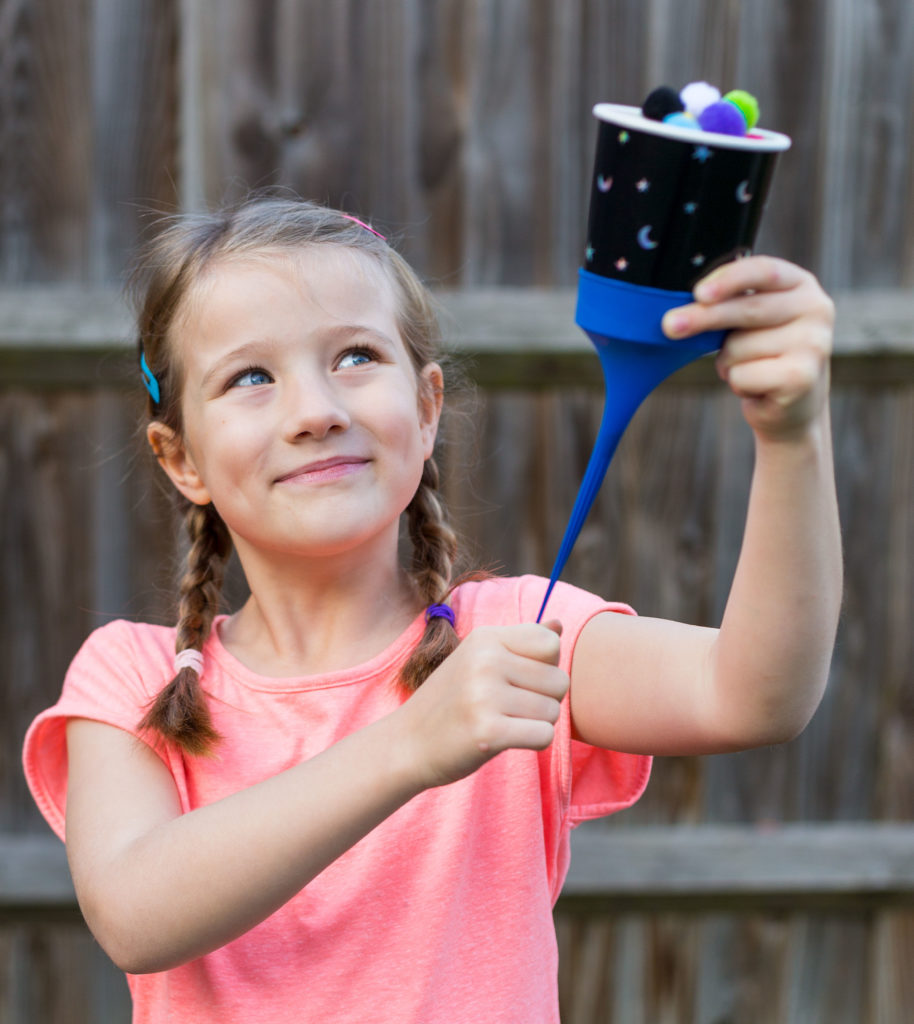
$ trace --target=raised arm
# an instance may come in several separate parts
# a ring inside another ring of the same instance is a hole
[[[755,460],[745,532],[736,571],[719,631],[655,620],[600,616],[586,627],[578,643],[572,673],[572,711],[578,735],[598,745],[666,754],[708,753],[789,740],[805,726],[820,701],[826,683],[841,602],[842,562],[829,422],[828,392],[833,306],[812,275],[785,261],[753,256],[727,265],[703,280],[695,290],[695,303],[668,313],[663,327],[671,337],[684,337],[703,330],[733,328],[717,361],[718,371],[739,398],[755,439]]]
[[[79,901],[90,928],[111,958],[128,973],[161,972],[228,943],[270,915],[356,842],[420,791],[465,777],[506,747],[544,749],[550,742],[569,679],[558,668],[558,636],[545,626],[527,625],[475,630],[406,703],[374,724],[357,731],[306,762],[215,803],[182,814],[174,781],[164,764],[148,746],[116,727],[80,718],[68,722],[67,851]]]

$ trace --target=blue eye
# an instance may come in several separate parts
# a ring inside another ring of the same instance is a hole
[[[260,368],[255,367],[251,367],[232,379],[232,386],[251,387],[271,383],[272,379],[268,373]]]
[[[377,361],[379,355],[374,350],[368,347],[360,347],[350,349],[343,354],[337,364],[339,368],[347,369],[352,367],[364,365],[371,362]]]

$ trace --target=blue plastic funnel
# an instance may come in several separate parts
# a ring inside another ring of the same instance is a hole
[[[540,623],[553,588],[564,567],[598,492],[621,437],[644,398],[672,373],[698,358],[721,348],[726,331],[704,333],[684,340],[670,340],[661,331],[661,320],[667,310],[693,302],[690,292],[669,291],[615,280],[580,269],[575,322],[588,334],[596,349],[604,375],[606,395],[602,419],[597,438],[552,570],[549,584],[536,621]]]

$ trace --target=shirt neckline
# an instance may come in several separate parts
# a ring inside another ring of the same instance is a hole
[[[406,629],[384,649],[369,660],[351,667],[317,675],[283,676],[269,676],[260,674],[249,668],[227,649],[223,643],[220,633],[220,625],[229,618],[229,614],[221,614],[215,617],[205,649],[205,654],[219,664],[221,668],[236,680],[251,689],[278,692],[314,690],[361,683],[382,674],[389,674],[391,669],[404,663],[425,630],[424,611],[418,614]]]

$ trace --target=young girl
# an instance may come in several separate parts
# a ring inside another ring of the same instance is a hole
[[[434,354],[435,322],[425,291],[399,256],[371,228],[343,214],[294,200],[258,199],[224,216],[185,217],[160,235],[140,265],[139,358],[149,397],[148,442],[184,502],[190,546],[176,629],[117,621],[93,632],[71,666],[59,704],[36,719],[25,742],[25,769],[37,803],[65,843],[80,904],[95,937],[129,976],[137,1022],[387,1022],[424,1024],[557,1022],[556,947],[551,912],[567,870],[571,827],[632,804],[646,785],[651,754],[708,754],[788,740],[806,725],[824,690],[840,602],[841,568],[827,405],[832,306],[811,275],[784,261],[754,256],[723,267],[697,285],[694,303],[669,313],[663,327],[672,338],[732,327],[718,364],[756,436],[756,459],[744,544],[720,630],[634,617],[631,610],[560,583],[550,601],[550,624],[533,624],[547,581],[535,577],[484,579],[451,587],[456,542],[438,502],[434,446],[444,389]],[[233,546],[246,574],[251,596],[234,615],[216,615],[223,565]],[[399,520],[405,511],[413,549],[406,566],[398,558]]]

